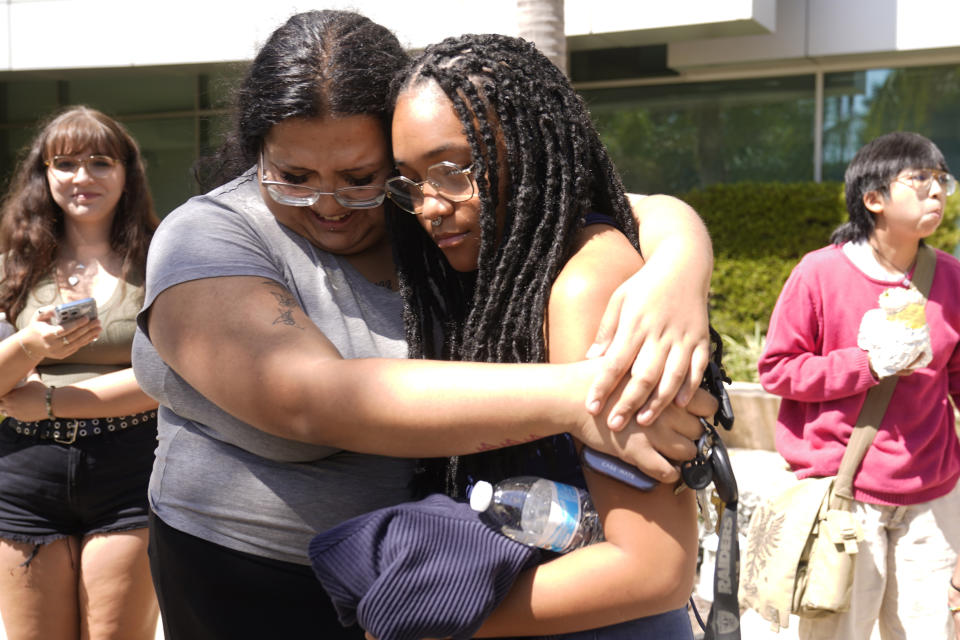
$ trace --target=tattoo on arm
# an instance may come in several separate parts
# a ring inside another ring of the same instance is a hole
[[[305,328],[297,324],[293,313],[299,306],[293,295],[283,287],[274,281],[267,281],[263,283],[270,288],[270,292],[277,302],[279,314],[272,324],[276,325],[280,324],[297,328],[302,330]]]

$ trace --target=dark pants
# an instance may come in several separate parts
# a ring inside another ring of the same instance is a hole
[[[309,566],[293,564],[235,551],[182,532],[169,526],[151,512],[149,520],[149,554],[151,569],[161,611],[166,640],[249,640],[314,638],[326,640],[360,639],[364,637],[359,627],[343,628],[327,595]]]

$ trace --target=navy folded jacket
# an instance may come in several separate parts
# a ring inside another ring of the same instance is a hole
[[[540,562],[539,550],[511,540],[484,523],[470,507],[442,495],[433,495],[421,501],[381,509],[352,519],[314,537],[309,546],[309,555],[315,573],[332,600],[342,624],[346,627],[356,623],[379,640],[415,640],[444,637],[457,640],[470,638],[507,593],[519,572]]]

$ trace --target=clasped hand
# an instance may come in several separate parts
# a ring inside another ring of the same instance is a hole
[[[671,483],[681,479],[677,463],[693,459],[696,454],[695,442],[703,432],[701,417],[711,420],[718,407],[718,402],[709,392],[698,388],[685,408],[671,403],[649,424],[640,424],[632,420],[621,430],[613,430],[608,427],[605,413],[593,417],[583,425],[579,433],[572,434],[589,447],[612,455],[633,465],[652,478],[665,483]]]
[[[610,428],[619,429],[634,418],[642,424],[651,424],[672,402],[685,407],[691,400],[702,378],[710,356],[710,338],[706,296],[693,287],[676,286],[668,257],[660,260],[660,254],[649,259],[644,267],[617,288],[606,308],[594,343],[586,357],[602,359],[602,371],[595,379],[586,399],[587,410],[597,415],[609,401],[614,403],[607,413]],[[613,391],[626,375],[628,383]]]

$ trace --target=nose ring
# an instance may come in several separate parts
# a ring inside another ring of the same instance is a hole
[[[432,219],[431,222],[431,226],[435,228],[440,226],[442,223],[442,218],[438,216],[438,217]]]

